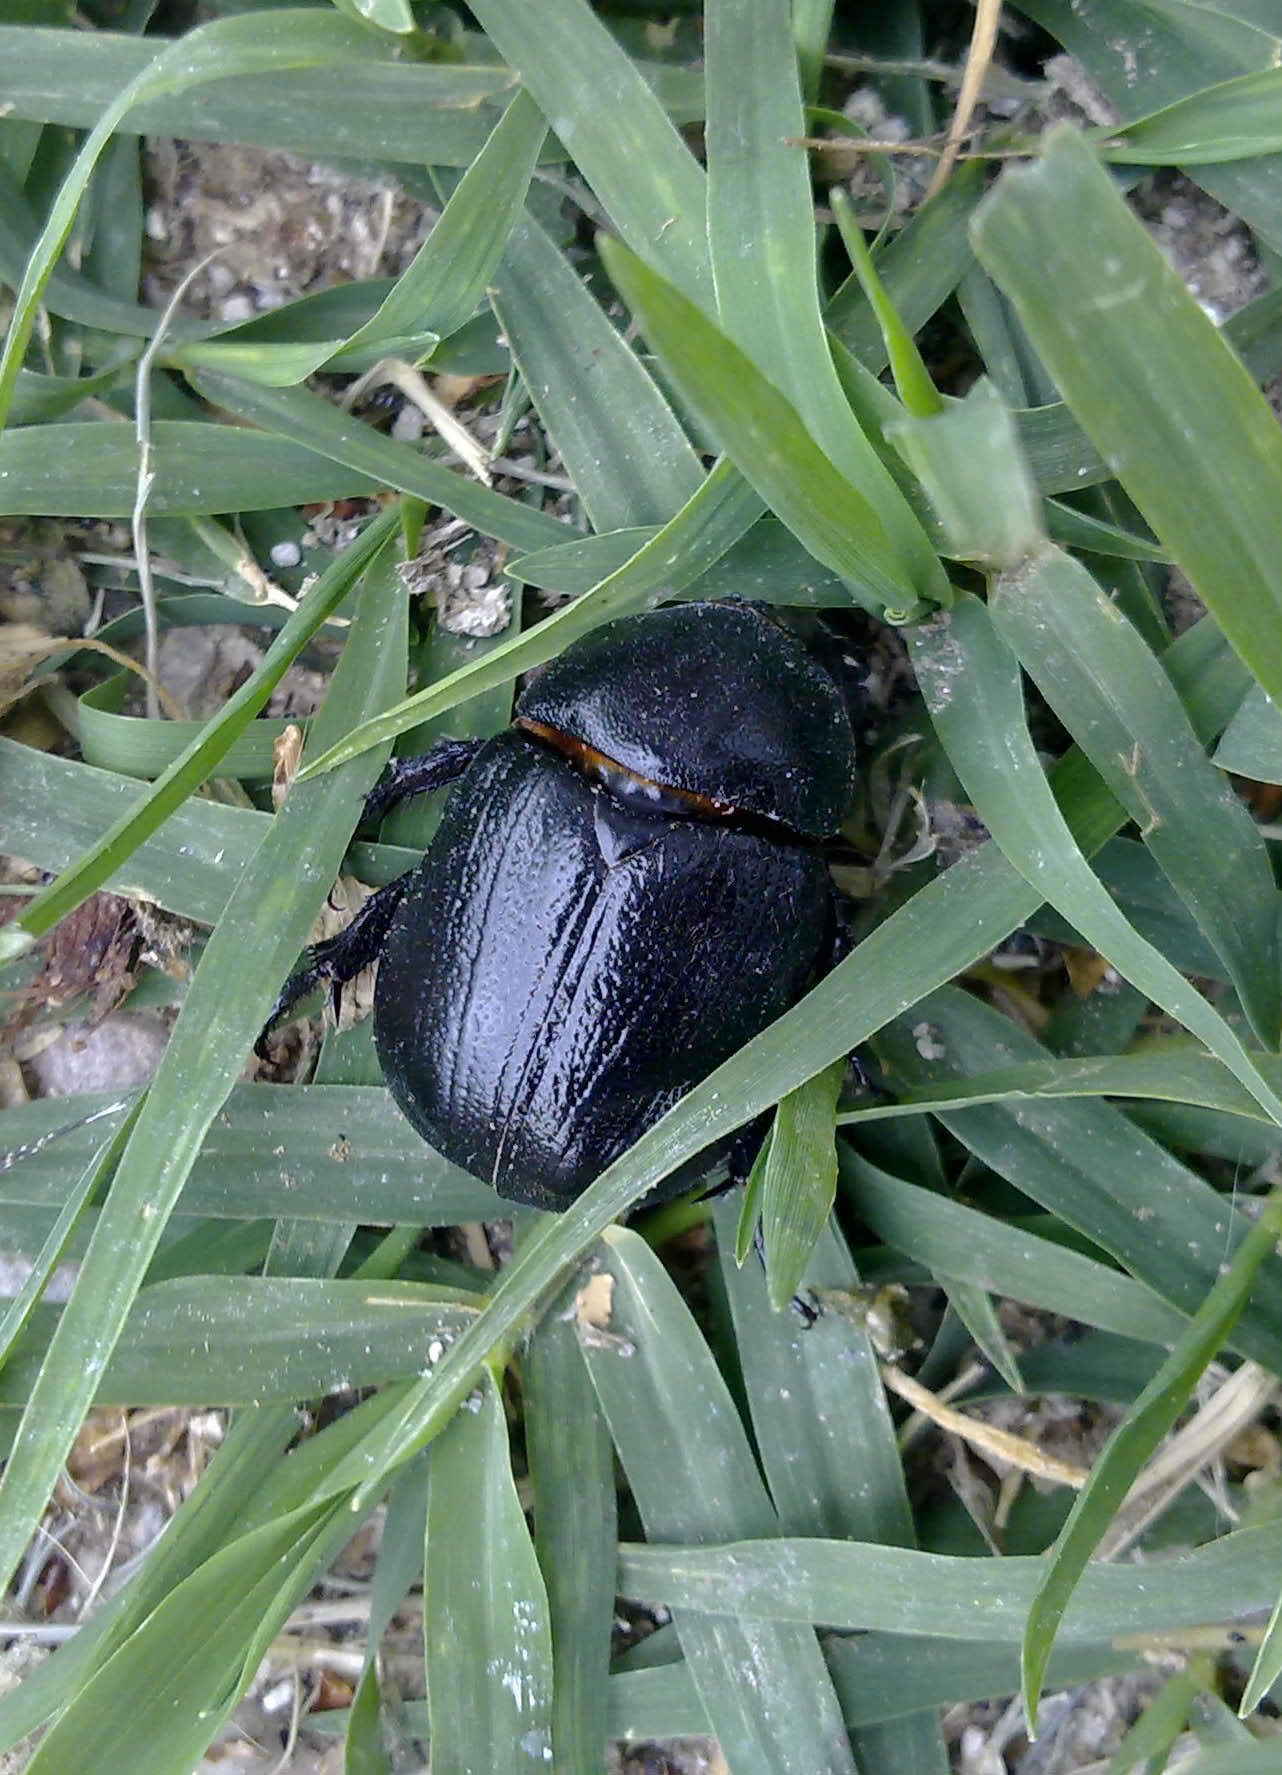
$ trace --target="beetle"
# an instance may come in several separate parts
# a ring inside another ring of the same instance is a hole
[[[512,725],[488,741],[442,741],[425,756],[397,761],[366,807],[379,814],[403,796],[458,782],[421,864],[371,897],[346,932],[313,950],[280,995],[263,1035],[322,979],[339,986],[377,956],[373,1036],[390,1093],[417,1132],[436,1150],[513,1201],[562,1210],[687,1091],[791,1005],[823,969],[833,935],[833,893],[821,846],[851,811],[856,747],[846,695],[833,672],[763,606],[739,602],[687,602],[617,619],[592,630],[532,678],[517,700]],[[679,1171],[651,1194],[654,1202],[689,1188],[690,1176]]]

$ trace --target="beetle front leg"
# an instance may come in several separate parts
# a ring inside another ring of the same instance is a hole
[[[459,740],[446,738],[441,740],[423,755],[393,759],[382,777],[366,798],[363,818],[380,819],[403,800],[446,786],[463,774],[485,742],[479,739]]]
[[[285,1020],[294,1006],[322,983],[331,983],[336,1013],[342,986],[378,958],[411,877],[407,872],[370,896],[343,932],[309,949],[303,965],[286,981],[255,1044],[255,1054],[265,1059],[267,1039],[275,1027]]]

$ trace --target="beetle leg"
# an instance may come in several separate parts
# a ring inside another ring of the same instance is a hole
[[[342,986],[378,958],[395,914],[403,898],[410,879],[408,872],[371,895],[342,933],[309,949],[303,965],[286,981],[255,1044],[255,1053],[265,1058],[267,1039],[273,1029],[286,1018],[295,1005],[322,983],[330,983],[337,1014]]]
[[[364,818],[380,819],[402,800],[443,787],[457,779],[466,769],[485,742],[478,739],[461,740],[442,739],[424,755],[392,759],[383,777],[366,798]]]

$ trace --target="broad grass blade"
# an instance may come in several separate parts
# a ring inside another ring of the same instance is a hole
[[[851,1201],[870,1229],[895,1250],[921,1263],[939,1277],[973,1286],[1133,1338],[1164,1346],[1176,1338],[1188,1320],[1142,1283],[1068,1248],[894,1176],[857,1154],[844,1154],[842,1170]]]
[[[1158,1146],[1110,1104],[1041,1102],[939,1112],[944,1125],[981,1160],[1069,1226],[1076,1227],[1162,1299],[1188,1317],[1194,1313],[1247,1232],[1249,1222],[1192,1169]],[[949,989],[927,998],[913,1014],[879,1035],[877,1045],[894,1080],[922,1081],[985,1071],[994,1062],[1042,1055],[1037,1043],[1006,1018],[963,992]],[[1236,1348],[1282,1374],[1278,1304],[1282,1297],[1282,1268],[1270,1262],[1235,1332]],[[917,1044],[928,1035],[932,1059],[924,1059]]]
[[[342,106],[334,105],[334,73],[323,68],[289,67],[218,82],[202,93],[198,110],[184,92],[157,93],[141,101],[117,126],[122,133],[164,135],[280,148],[319,160],[335,157],[418,166],[468,167],[475,161],[515,85],[510,69],[495,61],[427,62],[406,60],[346,60],[342,69]],[[89,129],[155,59],[155,39],[113,32],[14,25],[0,26],[0,60],[13,116]],[[548,143],[544,159],[563,160],[562,150]],[[353,30],[380,54],[378,38]]]
[[[663,267],[667,276],[694,302],[712,311],[711,273],[705,235],[705,175],[633,62],[582,0],[544,0],[534,9],[521,0],[478,0],[472,10],[484,31],[536,100],[552,128],[626,240]]]
[[[530,1775],[548,1768],[551,1759],[552,1649],[547,1596],[512,1475],[506,1420],[497,1382],[486,1375],[476,1409],[461,1411],[434,1447],[429,1470],[425,1549],[425,1658],[432,1717],[432,1758],[436,1768],[495,1771],[495,1775]]]
[[[593,1775],[601,1769],[607,1732],[607,1677],[613,1616],[617,1529],[613,1450],[571,1321],[555,1310],[542,1319],[525,1350],[521,1364],[527,1449],[535,1496],[535,1547],[547,1592],[554,1678],[551,1715],[553,1765],[570,1775]]]
[[[283,437],[189,420],[157,420],[151,429],[156,478],[148,508],[158,515],[256,511],[379,491],[387,483],[375,473],[358,470]],[[0,514],[19,515],[38,509],[51,515],[129,518],[136,498],[140,465],[139,448],[133,427],[99,422],[68,422],[11,429],[0,437]]]
[[[989,604],[995,626],[1140,830],[1141,836],[1224,963],[1262,1046],[1276,1049],[1282,1030],[1282,989],[1278,953],[1279,899],[1266,846],[1245,806],[1208,758],[1167,676],[1140,636],[1080,563],[1057,551],[1049,551],[994,579]]]
[[[836,1193],[837,1159],[835,1140],[835,1111],[847,1067],[844,1058],[783,1099],[778,1108],[762,1179],[760,1210],[770,1305],[775,1312],[784,1312],[800,1285],[803,1274],[829,1216]]]
[[[733,1538],[771,1536],[777,1522],[729,1393],[697,1328],[657,1259],[635,1234],[613,1229],[606,1237],[605,1269],[612,1282],[607,1326],[579,1331],[588,1367],[648,1533],[696,1544],[728,1534]],[[736,1609],[680,1616],[681,1642],[724,1757],[735,1767],[811,1775],[817,1769],[854,1775],[855,1765],[817,1640],[805,1629],[746,1629]],[[703,1426],[696,1440],[686,1434],[691,1421]]]
[[[744,353],[679,292],[618,243],[603,238],[599,247],[612,277],[683,396],[709,426],[747,480],[815,557],[852,582],[855,595],[870,606],[898,608],[937,589],[940,569],[929,575],[899,545],[899,523],[892,526],[812,439],[795,406],[762,375]],[[916,523],[904,504],[904,523]],[[903,504],[902,495],[892,487],[894,501]]]
[[[703,470],[665,396],[548,234],[528,215],[517,225],[503,258],[490,298],[528,390],[596,531],[667,522],[699,489]]]
[[[1128,925],[1081,855],[1047,782],[1027,730],[1017,662],[995,633],[986,607],[967,595],[931,631],[915,630],[910,639],[913,658],[936,732],[976,807],[1005,854],[1024,877],[1136,986],[1176,1017],[1215,1053],[1275,1121],[1282,1125],[1282,1102],[1227,1024],[1160,953]]]
[[[710,0],[704,11],[708,236],[719,326],[771,386],[795,408],[808,434],[834,467],[873,501],[897,547],[914,563],[914,577],[926,583],[937,569],[923,533],[852,414],[835,374],[820,312],[815,228],[807,158],[795,143],[806,131],[791,7],[784,0]],[[704,405],[692,403],[711,420]]]
[[[733,1244],[735,1206],[725,1201],[714,1209],[722,1274],[734,1321],[736,1342],[756,1442],[783,1532],[914,1544],[914,1531],[898,1449],[874,1350],[866,1334],[829,1314],[807,1329],[795,1315],[770,1312],[766,1281],[755,1262],[740,1266]],[[854,1734],[853,1747],[858,1768],[942,1769],[947,1765],[935,1717],[904,1707],[902,1719],[868,1724]],[[841,1236],[829,1220],[816,1245],[805,1276],[816,1288],[856,1288],[860,1280]],[[848,1723],[852,1716],[838,1686]]]
[[[423,1348],[434,1337],[455,1337],[479,1308],[481,1297],[464,1294],[405,1282],[318,1281],[296,1276],[234,1277],[198,1275],[147,1286],[134,1304],[100,1380],[97,1398],[104,1405],[155,1405],[172,1404],[245,1406],[320,1396],[347,1387],[364,1387],[417,1376],[423,1369]],[[0,1404],[25,1406],[59,1316],[57,1309],[39,1308],[0,1378]],[[331,1225],[344,1233],[345,1223],[303,1222],[307,1234],[324,1239]]]
[[[1184,569],[1244,662],[1269,693],[1282,700],[1282,584],[1276,566],[1282,555],[1282,434],[1267,402],[1080,138],[1071,131],[1052,131],[1036,164],[1006,176],[976,213],[972,231],[978,255],[1012,299],[1025,327],[1076,416],[1174,560]],[[1077,248],[1085,237],[1093,242],[1088,264]],[[1143,326],[1144,349],[1136,349],[1137,326]]]
[[[1282,98],[1282,71],[1274,66],[1217,83],[1133,122],[1100,129],[1093,140],[1110,162],[1148,166],[1168,165],[1197,166],[1282,153],[1282,126],[1279,122],[1279,102]]]
[[[850,1631],[871,1630],[1009,1646],[1021,1645],[1029,1607],[1046,1572],[1043,1556],[980,1557],[933,1554],[912,1549],[815,1538],[779,1538],[701,1547],[624,1544],[620,1551],[619,1585],[622,1595],[671,1607],[768,1622],[821,1623]],[[1088,1564],[1065,1618],[1060,1643],[1093,1644],[1216,1621],[1238,1621],[1271,1604],[1282,1581],[1282,1547],[1273,1528],[1237,1530],[1203,1547],[1138,1566]]]

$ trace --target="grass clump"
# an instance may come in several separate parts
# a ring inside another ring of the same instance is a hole
[[[227,1405],[233,1424],[162,1542],[0,1707],[4,1744],[46,1727],[29,1768],[189,1769],[220,1730],[301,1599],[369,1515],[382,1513],[366,1644],[341,1721],[350,1768],[382,1769],[416,1735],[440,1769],[603,1768],[606,1738],[713,1733],[735,1772],[946,1768],[939,1706],[1019,1689],[1031,1731],[1042,1690],[1132,1671],[1154,1649],[1187,1655],[1133,1728],[1116,1767],[1266,1768],[1264,1700],[1282,1668],[1274,1390],[1282,1365],[1277,1208],[1267,1189],[1282,1137],[1276,828],[1282,650],[1282,439],[1259,384],[1282,368],[1276,32],[1223,9],[1027,0],[996,44],[984,6],[966,74],[968,15],[902,5],[860,42],[823,6],[707,0],[703,20],[475,0],[465,21],[443,8],[229,8],[168,40],[137,14],[111,33],[51,14],[0,26],[0,275],[13,293],[0,380],[0,513],[62,521],[82,556],[87,520],[130,524],[135,578],[86,562],[120,610],[98,636],[115,645],[186,625],[271,624],[272,644],[214,717],[198,725],[124,712],[119,684],[79,696],[80,761],[17,725],[1,740],[11,851],[51,876],[5,929],[14,991],[44,992],[30,947],[108,887],[197,924],[196,965],[151,1087],[17,1107],[1,1229],[35,1269],[4,1322],[1,1564],[15,1572],[91,1406]],[[648,1133],[561,1217],[518,1216],[515,1257],[495,1275],[429,1254],[419,1233],[504,1212],[392,1119],[364,1031],[328,1036],[311,1084],[244,1082],[245,1058],[344,861],[366,882],[391,880],[429,837],[430,808],[353,844],[363,797],[392,748],[505,726],[515,679],[603,621],[662,599],[740,594],[818,610],[870,665],[867,795],[844,866],[863,894],[854,952]],[[441,215],[394,276],[338,279],[246,320],[142,307],[141,131],[285,150],[399,181]],[[1187,172],[1250,236],[1252,299],[1220,325],[1171,267],[1123,192],[1134,162]],[[616,1224],[660,1178],[785,1099],[755,1190],[766,1229],[764,1271],[733,1202]],[[290,668],[342,643],[288,796],[270,818],[275,723],[258,719]],[[992,1465],[990,1488],[930,1486],[890,1385]],[[387,434],[334,397],[389,359],[397,386],[426,392],[427,442]],[[383,1698],[377,1644],[421,1581],[427,1703]],[[405,592],[470,571],[508,622],[464,642]],[[1056,1449],[1035,1397],[1084,1398],[1106,1447]],[[672,1611],[672,1623],[609,1663],[614,1596]],[[699,1320],[655,1251],[701,1229]],[[18,712],[69,706],[47,659],[29,657]],[[516,1372],[534,1521],[513,1469],[506,1371]],[[921,1289],[910,1354],[885,1335],[903,1286]],[[859,1048],[876,1088],[840,1103],[833,1069]],[[772,1308],[801,1280],[825,1307],[812,1331]],[[343,1389],[352,1407],[299,1433],[295,1404]],[[37,1298],[67,1251],[82,1261],[65,1308]],[[1087,100],[1086,123],[1044,126],[1067,79]],[[1178,635],[1165,588],[1173,564],[1197,600]],[[961,1375],[972,1417],[934,1402]]]

